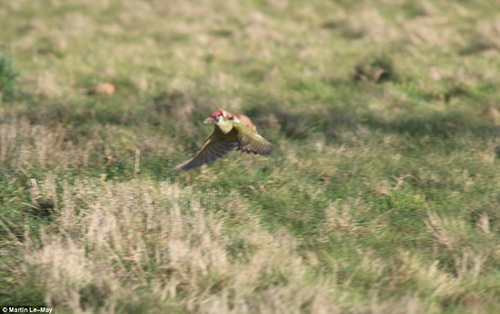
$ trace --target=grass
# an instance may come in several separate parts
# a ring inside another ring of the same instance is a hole
[[[168,1],[52,1],[41,5],[31,1],[0,1],[0,44],[5,47],[0,58],[0,259],[0,305],[53,305],[59,313],[226,313],[492,313],[500,311],[500,180],[499,150],[500,100],[497,92],[500,45],[495,40],[500,31],[498,15],[491,1],[444,3],[437,1],[333,1]],[[277,145],[271,157],[241,155],[237,151],[208,166],[185,174],[174,171],[174,166],[189,157],[212,131],[200,122],[217,107],[247,114],[258,126],[261,134]],[[88,94],[89,89],[103,83],[114,83],[118,91],[112,95]]]

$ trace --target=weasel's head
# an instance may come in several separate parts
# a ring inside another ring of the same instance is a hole
[[[228,119],[228,116],[227,111],[226,111],[223,109],[219,109],[213,112],[212,112],[210,116],[204,120],[204,123],[218,123],[224,121]]]

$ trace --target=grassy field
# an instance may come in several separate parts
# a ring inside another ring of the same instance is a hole
[[[0,0],[0,137],[0,305],[51,305],[60,313],[500,313],[500,7],[491,0],[461,1],[379,1],[196,0],[190,1]],[[186,173],[176,172],[175,165],[188,158],[213,130],[200,122],[217,108],[248,114],[259,127],[259,132],[277,146],[269,158],[234,152],[211,165]],[[118,91],[114,95],[88,94],[89,89],[103,83],[114,83]]]

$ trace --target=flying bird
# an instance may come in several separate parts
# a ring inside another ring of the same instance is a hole
[[[242,114],[233,114],[223,109],[219,109],[211,113],[209,117],[204,120],[205,124],[211,123],[215,124],[214,131],[197,152],[190,158],[181,164],[176,168],[186,171],[197,168],[201,166],[212,162],[220,158],[235,148],[243,152],[264,155],[270,154],[274,150],[274,145],[257,133],[257,128],[247,116]]]

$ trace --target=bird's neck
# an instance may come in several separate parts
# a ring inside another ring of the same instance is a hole
[[[233,129],[233,125],[231,121],[227,120],[216,124],[219,129],[223,134],[227,134]]]

